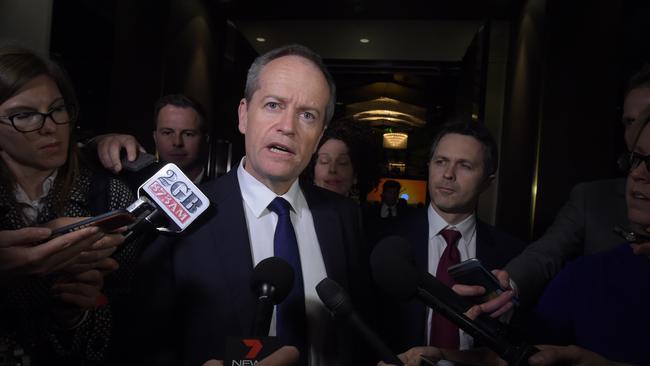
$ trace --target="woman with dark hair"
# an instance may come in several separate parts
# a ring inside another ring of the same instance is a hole
[[[311,173],[314,184],[318,186],[346,196],[356,198],[361,202],[365,202],[366,195],[377,185],[381,171],[378,158],[381,152],[378,141],[378,136],[369,128],[356,122],[343,119],[331,122],[320,141],[318,149],[307,172]]]
[[[27,49],[13,46],[0,46],[0,230],[4,230],[2,238],[11,231],[34,226],[48,226],[52,228],[77,220],[69,217],[93,216],[114,209],[125,207],[135,199],[126,185],[100,172],[94,172],[80,160],[72,133],[76,122],[78,107],[72,87],[63,70],[55,63]],[[6,357],[12,357],[12,350],[20,349],[31,357],[31,363],[45,362],[50,365],[83,363],[89,360],[101,360],[107,353],[112,326],[111,299],[114,293],[125,290],[122,284],[128,281],[124,272],[135,257],[135,245],[123,243],[124,239],[121,234],[96,232],[92,238],[93,243],[51,272],[24,275],[18,280],[2,283],[2,295],[0,299],[0,349],[7,352]],[[119,265],[122,269],[114,272]]]

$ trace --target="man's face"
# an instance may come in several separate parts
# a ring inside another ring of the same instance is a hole
[[[157,150],[162,160],[169,163],[173,163],[183,170],[203,163],[201,157],[202,149],[205,138],[199,127],[198,116],[194,109],[179,107],[171,105],[166,105],[159,111],[156,130],[153,132],[153,136]]]
[[[634,141],[639,131],[643,118],[647,118],[650,111],[650,87],[640,87],[642,88],[633,89],[629,92],[624,101],[622,121],[625,129],[624,136],[627,148],[630,152],[634,146]]]
[[[382,202],[389,206],[393,206],[397,204],[399,196],[400,190],[399,188],[395,187],[388,187],[383,189],[381,194]]]
[[[648,172],[646,163],[642,162],[630,171],[627,180],[626,198],[628,209],[628,217],[631,223],[638,225],[644,228],[650,227],[650,173]],[[643,156],[650,154],[650,129],[646,126],[641,132],[636,145],[632,151]]]
[[[304,58],[296,56],[284,56],[270,62],[262,69],[259,79],[259,89],[254,92],[249,103],[243,98],[239,106],[239,131],[245,135],[245,146],[246,154],[245,169],[258,180],[278,194],[284,194],[308,164],[324,129],[325,110],[329,99],[329,87],[325,78],[317,67]]]
[[[486,179],[484,175],[484,160],[482,144],[473,137],[453,133],[443,136],[440,140],[429,163],[429,180],[428,184],[433,208],[442,214],[470,214],[474,212],[479,195],[486,186]]]

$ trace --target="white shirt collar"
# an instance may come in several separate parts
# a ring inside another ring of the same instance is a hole
[[[429,240],[439,234],[441,230],[448,228],[452,228],[459,231],[464,239],[468,240],[474,235],[476,224],[476,214],[473,213],[458,224],[454,225],[451,225],[444,220],[429,203],[428,211],[429,225],[430,228],[429,233]]]
[[[246,204],[258,219],[263,213],[269,213],[268,206],[272,200],[278,197],[275,193],[244,169],[245,161],[245,155],[241,161],[237,170],[238,178],[243,199]],[[286,193],[280,196],[289,202],[294,212],[300,217],[303,209],[307,208],[304,198],[300,199],[302,195],[300,189],[298,179],[296,179]]]
[[[53,186],[58,173],[58,169],[45,179],[42,185],[42,194],[35,200],[31,200],[22,187],[18,184],[15,185],[14,196],[29,224],[35,223],[39,213],[43,206],[42,199],[47,196]]]
[[[204,176],[205,172],[205,168],[202,168],[202,169],[195,179],[194,178],[193,183],[197,185],[200,184]]]

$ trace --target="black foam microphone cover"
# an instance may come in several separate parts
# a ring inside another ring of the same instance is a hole
[[[407,301],[416,296],[418,287],[418,274],[415,266],[411,247],[407,240],[398,236],[389,236],[380,241],[373,250],[370,259],[373,279],[380,289],[392,297],[403,301]]]
[[[357,331],[361,336],[375,351],[382,361],[390,364],[399,365],[403,364],[399,359],[385,344],[377,335],[373,330],[368,327],[365,323],[356,313],[351,302],[342,287],[332,279],[328,278],[324,278],[316,287],[317,294],[329,310],[338,318],[343,319]]]
[[[259,262],[254,269],[250,285],[252,290],[259,295],[262,288],[266,285],[271,285],[274,289],[268,293],[273,304],[277,304],[283,301],[292,289],[294,278],[294,272],[292,267],[285,261],[278,257],[269,257]]]

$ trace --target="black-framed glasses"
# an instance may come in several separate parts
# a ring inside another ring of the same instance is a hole
[[[73,118],[69,111],[70,105],[62,105],[52,109],[46,113],[37,112],[35,111],[21,112],[5,116],[0,116],[0,119],[4,120],[6,123],[10,123],[17,131],[25,133],[40,130],[48,117],[57,125],[62,125],[70,123]]]
[[[650,155],[642,155],[638,153],[634,152],[630,152],[623,157],[619,159],[618,163],[620,168],[625,172],[629,172],[635,169],[643,162],[645,163],[646,169],[650,174]]]

